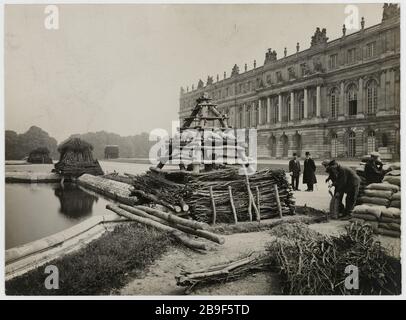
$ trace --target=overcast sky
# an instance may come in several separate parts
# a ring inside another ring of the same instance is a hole
[[[124,135],[131,135],[156,128],[170,129],[172,120],[177,120],[180,86],[196,86],[200,77],[205,82],[208,75],[222,75],[225,70],[228,76],[236,62],[242,71],[246,62],[251,69],[255,58],[258,64],[262,66],[267,48],[275,49],[279,57],[283,56],[283,48],[287,46],[288,54],[295,51],[296,43],[300,42],[301,49],[308,48],[316,27],[326,28],[330,40],[340,36],[345,17],[344,5],[284,5],[59,5],[59,30],[47,30],[44,26],[44,5],[5,5],[5,128],[22,133],[32,125],[40,126],[60,142],[71,134],[103,130]],[[363,4],[358,6],[360,15],[365,17],[366,27],[379,23],[382,16],[382,4]]]

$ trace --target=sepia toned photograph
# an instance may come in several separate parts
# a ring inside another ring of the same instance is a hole
[[[6,297],[83,296],[179,297],[194,296],[250,296],[291,298],[298,296],[398,296],[402,295],[401,230],[401,3],[271,3],[246,3],[66,4],[4,4],[4,242],[4,284]],[[196,310],[163,307],[154,314],[189,316]],[[242,306],[227,312],[247,315],[250,308]],[[200,312],[224,314],[224,309],[207,309]]]

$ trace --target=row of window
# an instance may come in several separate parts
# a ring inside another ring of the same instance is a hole
[[[366,92],[367,114],[372,115],[376,113],[378,104],[378,85],[375,80],[371,80],[367,83]],[[348,115],[352,116],[357,114],[358,110],[358,102],[357,98],[358,90],[355,84],[351,84],[347,90]],[[330,93],[330,118],[336,119],[338,115],[340,90],[337,88],[333,88]]]
[[[357,49],[355,48],[351,48],[346,51],[346,55],[345,60],[347,64],[351,64],[356,62],[357,60]],[[366,55],[366,59],[372,58],[376,56],[376,41],[374,41],[367,44],[365,53]],[[329,69],[334,69],[338,67],[338,54],[333,54],[329,56]]]

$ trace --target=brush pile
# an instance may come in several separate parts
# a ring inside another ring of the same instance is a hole
[[[400,261],[386,254],[379,242],[374,240],[371,226],[355,222],[347,226],[347,233],[339,237],[323,237],[323,239],[316,239],[312,238],[305,240],[282,241],[280,240],[270,243],[267,249],[273,266],[277,268],[282,277],[282,293],[292,295],[346,295],[350,294],[365,295],[400,294],[401,290],[401,268]],[[347,289],[345,285],[346,279],[350,274],[347,269],[349,265],[358,267],[359,289]]]
[[[364,195],[358,199],[359,205],[355,206],[352,212],[352,221],[357,221],[369,224],[373,229],[375,233],[395,237],[400,237],[401,210],[400,173],[400,167],[395,167],[395,169],[387,173],[384,178],[382,183],[372,183],[365,188]]]
[[[191,218],[204,222],[221,222],[225,223],[257,220],[290,214],[294,214],[294,206],[293,193],[283,170],[264,170],[248,176],[239,174],[238,167],[228,167],[224,169],[210,171],[197,174],[186,171],[160,171],[152,169],[143,175],[131,176],[133,188],[132,193],[147,203],[154,203],[162,205],[173,211],[179,213],[183,211],[188,213]]]

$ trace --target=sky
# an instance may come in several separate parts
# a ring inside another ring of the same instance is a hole
[[[268,48],[275,50],[280,58],[286,46],[289,54],[294,52],[298,41],[301,50],[308,48],[316,27],[326,28],[330,40],[340,37],[346,16],[344,4],[315,4],[203,5],[136,5],[59,5],[59,30],[49,30],[44,27],[45,5],[5,5],[5,129],[23,133],[32,125],[39,126],[60,142],[72,134],[105,130],[127,136],[162,128],[169,131],[178,116],[180,87],[196,87],[199,79],[206,81],[208,75],[222,77],[224,70],[229,76],[235,63],[243,70],[245,62],[251,70],[255,59],[258,66],[262,65]],[[382,4],[359,4],[359,17],[365,16],[365,28],[380,23],[382,15]]]

